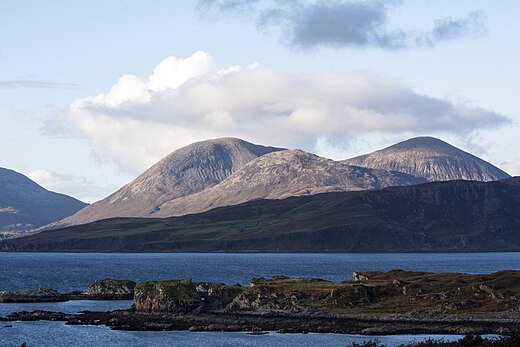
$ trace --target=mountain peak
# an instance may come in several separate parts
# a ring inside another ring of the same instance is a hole
[[[382,150],[394,149],[399,150],[411,150],[428,149],[433,151],[446,152],[461,152],[463,151],[455,147],[444,141],[434,137],[426,136],[421,137],[416,137],[397,143]]]
[[[475,156],[434,137],[416,137],[368,154],[343,161],[349,164],[370,168],[382,169],[402,172],[416,176],[425,178],[430,181],[458,180],[456,179],[483,181],[494,181],[510,177],[507,173],[487,162]]]
[[[166,202],[199,192],[221,182],[250,161],[267,153],[283,150],[279,148],[257,145],[237,138],[225,137],[196,142],[174,151],[162,159],[131,182],[110,196],[89,206],[78,213],[62,221],[63,224],[79,224],[101,219],[115,217],[146,217],[158,210],[160,206]]]
[[[232,175],[220,183],[201,192],[164,203],[152,217],[164,217],[196,213],[218,207],[233,205],[256,199],[283,199],[291,196],[308,195],[330,192],[378,189],[385,187],[425,183],[424,179],[401,173],[370,169],[352,166],[297,149],[268,153],[249,162]]]

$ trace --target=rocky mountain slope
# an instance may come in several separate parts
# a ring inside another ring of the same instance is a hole
[[[251,161],[225,180],[217,185],[197,193],[167,202],[161,206],[158,212],[152,214],[153,217],[167,217],[202,212],[217,207],[234,205],[256,199],[282,199],[291,196],[310,195],[327,192],[379,189],[390,186],[399,186],[423,183],[427,180],[402,173],[357,167],[348,165],[299,150],[286,150],[267,154]]]
[[[424,178],[430,181],[443,181],[460,179],[482,181],[493,181],[510,177],[507,173],[487,162],[475,156],[461,150],[441,140],[431,137],[416,137],[378,151],[343,161],[352,165],[372,168],[397,171]]]
[[[363,190],[422,183],[428,181],[463,179],[486,181],[509,177],[506,173],[486,162],[435,138],[415,138],[371,154],[340,162],[327,159],[299,150],[286,150],[256,145],[235,138],[222,138],[195,143],[178,150],[163,159],[132,182],[110,196],[57,223],[54,227],[80,224],[113,217],[168,217],[201,212],[220,206],[228,206],[260,198],[271,199],[281,199],[289,196],[308,195],[326,192]]]
[[[6,251],[112,251],[116,252],[141,251],[351,251],[520,251],[520,186],[502,182],[449,181],[365,191],[327,193],[289,198],[282,200],[255,200],[238,205],[218,208],[199,214],[160,219],[115,218],[0,242],[0,249]]]
[[[159,210],[160,206],[168,201],[198,192],[217,184],[235,172],[248,162],[267,153],[280,150],[279,148],[259,146],[236,138],[221,138],[194,143],[173,152],[161,160],[130,183],[108,197],[89,206],[78,213],[60,222],[61,225],[74,224],[79,224],[112,217],[147,217]]]
[[[47,190],[25,176],[12,170],[0,168],[0,232],[4,233],[13,232],[23,232],[44,225],[71,215],[83,208],[86,204],[69,196],[52,192]]]

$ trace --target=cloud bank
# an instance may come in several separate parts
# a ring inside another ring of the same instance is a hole
[[[171,151],[195,141],[222,136],[235,136],[259,143],[312,150],[324,139],[331,138],[336,143],[347,143],[351,138],[365,134],[429,133],[436,132],[464,134],[476,129],[492,127],[509,121],[502,115],[482,108],[423,95],[396,81],[371,75],[321,74],[294,75],[281,73],[256,65],[245,67],[236,66],[219,70],[216,63],[208,53],[199,51],[186,58],[168,57],[157,65],[151,76],[145,79],[132,75],[123,75],[108,92],[74,101],[64,110],[56,111],[49,125],[53,130],[87,138],[127,171],[138,172],[146,168]]]
[[[421,33],[416,33],[400,28],[390,28],[388,22],[388,13],[393,8],[401,6],[401,1],[368,0],[364,1],[317,1],[293,0],[289,1],[269,0],[199,0],[198,9],[203,13],[207,13],[214,9],[236,15],[253,17],[259,27],[272,26],[280,28],[289,44],[301,48],[310,48],[325,46],[340,48],[345,47],[373,47],[383,49],[401,49],[420,46],[433,46],[441,42],[479,34],[485,31],[485,18],[481,12],[476,11],[463,18],[447,18],[435,20],[431,29],[424,29]]]

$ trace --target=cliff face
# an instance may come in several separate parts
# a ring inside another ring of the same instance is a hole
[[[49,191],[42,187],[23,175],[11,170],[0,168],[0,232],[14,232],[25,231],[42,226],[75,213],[87,205],[87,204],[68,196]]]
[[[371,168],[397,171],[424,178],[430,181],[442,181],[459,179],[481,181],[494,181],[510,177],[507,173],[485,161],[433,137],[418,137],[397,144],[381,150],[343,161],[348,164]]]
[[[14,251],[242,251],[475,251],[519,251],[520,245],[520,186],[499,182],[451,181],[367,191],[326,193],[308,196],[293,197],[282,200],[257,200],[238,205],[219,208],[200,214],[164,219],[113,219],[46,232],[22,238],[0,242],[0,249]]]

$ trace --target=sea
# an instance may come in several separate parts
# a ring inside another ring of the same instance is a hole
[[[40,288],[52,288],[64,293],[84,289],[96,280],[107,278],[126,279],[137,281],[190,278],[194,281],[216,282],[247,285],[252,277],[270,278],[274,275],[284,275],[292,277],[320,278],[336,281],[350,280],[354,271],[387,271],[393,269],[439,272],[488,273],[507,269],[520,270],[520,253],[315,253],[57,253],[0,253],[0,290],[20,290]],[[262,335],[253,335],[246,332],[192,332],[182,331],[160,332],[141,332],[115,331],[103,326],[70,326],[60,322],[37,321],[33,322],[9,322],[0,324],[0,346],[19,346],[25,342],[27,346],[213,346],[348,346],[353,342],[361,343],[370,340],[376,340],[388,347],[397,346],[430,339],[455,340],[461,337],[456,335],[411,335],[371,336],[311,333],[307,334],[282,334],[270,331]],[[105,311],[129,308],[132,301],[96,301],[82,300],[60,303],[0,304],[0,317],[18,311],[31,311],[37,309],[74,313],[86,310],[95,311]]]

